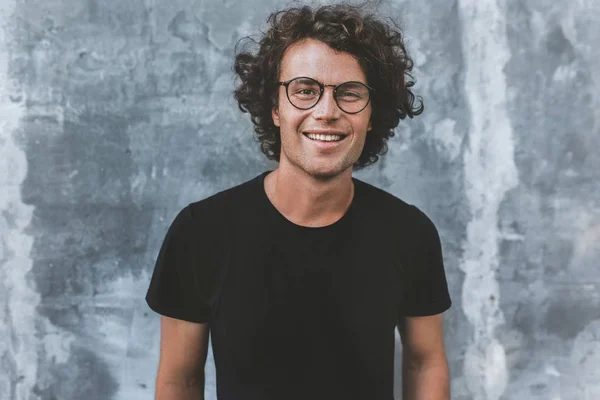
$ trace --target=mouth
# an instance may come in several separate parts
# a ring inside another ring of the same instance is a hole
[[[329,148],[337,146],[345,140],[350,135],[323,135],[315,134],[304,132],[301,134],[308,140],[315,145],[320,148]]]

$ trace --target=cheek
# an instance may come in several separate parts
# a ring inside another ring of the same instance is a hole
[[[295,131],[299,129],[299,127],[302,123],[305,118],[305,116],[300,113],[296,112],[295,109],[291,110],[286,107],[280,107],[280,122],[283,129]]]
[[[367,130],[369,126],[370,116],[367,114],[366,116],[362,116],[353,121],[353,124],[355,128],[355,131],[363,133],[363,132],[367,132]]]

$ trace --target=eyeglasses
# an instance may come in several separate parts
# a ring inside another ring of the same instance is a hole
[[[286,87],[286,95],[291,104],[298,109],[305,110],[312,108],[318,103],[324,91],[326,86],[333,87],[334,97],[336,103],[341,110],[349,114],[355,114],[361,112],[369,104],[370,98],[370,91],[374,91],[374,89],[360,82],[353,81],[345,82],[339,85],[323,84],[314,79],[307,77],[297,77],[284,82],[276,82],[280,85]]]

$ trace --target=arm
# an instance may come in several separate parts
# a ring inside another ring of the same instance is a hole
[[[195,323],[161,316],[161,331],[160,358],[156,381],[156,400],[204,400],[204,369],[207,356],[209,328],[207,323]]]
[[[398,327],[403,347],[402,357],[403,399],[408,400],[449,400],[450,396],[449,383],[449,371],[444,346],[442,330],[442,313],[433,316],[415,317],[403,317]]]

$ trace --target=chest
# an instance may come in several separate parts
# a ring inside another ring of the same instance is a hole
[[[350,341],[376,340],[375,335],[390,335],[396,325],[398,304],[402,282],[398,258],[390,251],[374,250],[373,243],[367,240],[341,238],[324,244],[296,243],[252,239],[230,246],[223,276],[219,283],[220,294],[214,307],[213,339],[227,341],[230,351],[239,348],[240,353],[253,349],[259,351],[274,347],[277,342],[287,347],[291,342],[298,346],[316,341],[322,341],[324,337],[340,338],[345,337]]]

